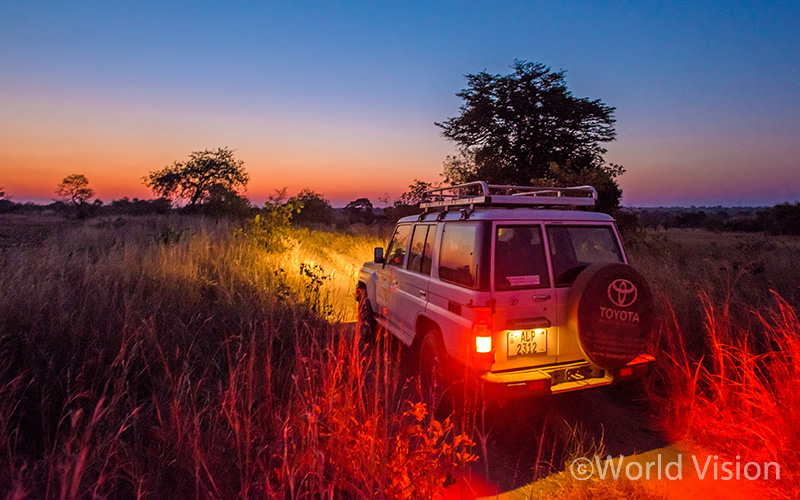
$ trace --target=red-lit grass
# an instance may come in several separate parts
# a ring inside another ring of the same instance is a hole
[[[699,297],[705,309],[706,326],[704,331],[705,349],[691,353],[685,346],[684,337],[690,333],[681,330],[674,317],[662,326],[658,347],[660,352],[656,372],[649,382],[648,391],[655,403],[657,417],[673,440],[685,439],[714,453],[731,458],[740,457],[741,462],[777,462],[781,468],[781,479],[768,484],[780,496],[797,497],[800,493],[800,341],[800,324],[795,310],[776,294],[773,306],[751,313],[757,321],[745,327],[731,320],[730,303],[714,304],[705,293]]]

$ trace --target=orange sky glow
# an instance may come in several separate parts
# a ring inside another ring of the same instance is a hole
[[[85,174],[99,199],[106,203],[124,197],[153,198],[142,177],[203,149],[232,148],[251,176],[247,197],[257,206],[282,186],[292,195],[308,186],[340,206],[364,196],[380,207],[379,198],[397,199],[415,179],[439,182],[444,159],[457,151],[433,123],[458,115],[466,73],[506,74],[515,59],[541,62],[565,73],[569,88],[576,96],[598,99],[615,108],[617,140],[609,145],[606,160],[628,169],[619,180],[626,206],[760,206],[800,200],[800,74],[798,34],[800,16],[796,2],[731,2],[629,7],[623,3],[527,4],[499,7],[492,1],[469,6],[439,3],[357,5],[241,4],[146,2],[134,5],[45,4],[20,2],[0,6],[0,187],[16,202],[49,203],[60,180],[71,174]]]
[[[247,196],[260,205],[274,190],[286,186],[290,195],[308,186],[340,206],[358,197],[369,197],[377,207],[380,198],[396,199],[415,178],[437,182],[444,158],[455,151],[432,123],[372,123],[357,116],[334,117],[279,114],[201,112],[185,107],[158,108],[113,106],[87,98],[66,102],[50,98],[33,98],[23,96],[4,96],[4,112],[0,120],[0,185],[17,201],[32,200],[41,203],[54,198],[55,185],[65,176],[75,172],[86,175],[98,198],[106,202],[124,197],[151,198],[152,194],[141,182],[148,172],[187,158],[190,151],[226,146],[234,148],[251,176]],[[797,170],[793,158],[800,158],[800,147],[769,136],[722,137],[715,133],[661,135],[657,138],[625,133],[625,127],[620,127],[620,138],[610,146],[607,160],[625,165],[629,171],[619,180],[625,192],[624,205],[670,204],[665,192],[675,193],[673,202],[701,204],[757,204],[761,198],[790,201],[798,196]],[[770,167],[766,177],[760,166]]]
[[[439,136],[432,122],[422,134],[406,128],[381,126],[381,130],[352,120],[326,123],[324,119],[240,116],[170,109],[164,110],[99,106],[91,101],[65,104],[54,100],[20,98],[6,101],[6,112],[0,120],[2,187],[16,199],[43,201],[54,197],[55,185],[69,173],[81,173],[87,176],[98,198],[106,202],[123,197],[152,198],[152,193],[141,182],[148,172],[187,158],[191,151],[227,146],[235,149],[237,158],[242,159],[251,178],[247,193],[251,200],[261,202],[276,189],[287,186],[291,195],[308,186],[340,205],[363,195],[375,201],[387,195],[392,199],[400,195],[414,178],[437,179],[443,158],[452,152],[452,146]]]

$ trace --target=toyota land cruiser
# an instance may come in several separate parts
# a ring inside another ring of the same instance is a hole
[[[489,185],[482,181],[427,191],[422,205],[423,213],[399,220],[386,250],[376,248],[373,262],[365,263],[360,271],[356,294],[363,330],[381,326],[417,353],[422,390],[439,394],[459,370],[475,375],[492,399],[501,400],[531,394],[556,393],[586,389],[648,375],[654,358],[646,352],[652,325],[652,294],[643,276],[629,265],[614,220],[608,215],[575,208],[594,206],[598,194],[593,187],[551,188]]]

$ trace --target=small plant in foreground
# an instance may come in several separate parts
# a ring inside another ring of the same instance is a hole
[[[475,446],[475,442],[466,434],[459,434],[452,436],[452,444],[449,438],[454,432],[454,425],[448,416],[442,423],[432,418],[427,426],[422,425],[426,421],[427,411],[425,403],[409,403],[410,408],[402,414],[404,424],[399,434],[394,438],[392,447],[393,452],[389,465],[390,474],[392,478],[390,498],[409,498],[409,492],[414,491],[414,498],[433,498],[435,494],[441,490],[448,476],[454,470],[478,459],[470,450]]]
[[[322,286],[330,279],[330,276],[325,274],[322,266],[304,263],[300,263],[300,274],[305,284],[303,296],[306,304],[310,307],[311,311],[320,315],[326,318],[331,316],[334,312],[332,304],[323,295],[321,291]]]

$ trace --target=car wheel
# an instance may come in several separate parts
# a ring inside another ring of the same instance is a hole
[[[452,395],[449,390],[450,380],[449,360],[438,330],[430,330],[424,336],[419,348],[419,378],[423,401],[425,402],[431,415],[442,417],[449,415],[453,409]]]
[[[372,307],[365,288],[358,286],[356,296],[358,304],[358,316],[360,335],[361,341],[367,343],[373,343],[375,339],[377,330],[377,325]]]

